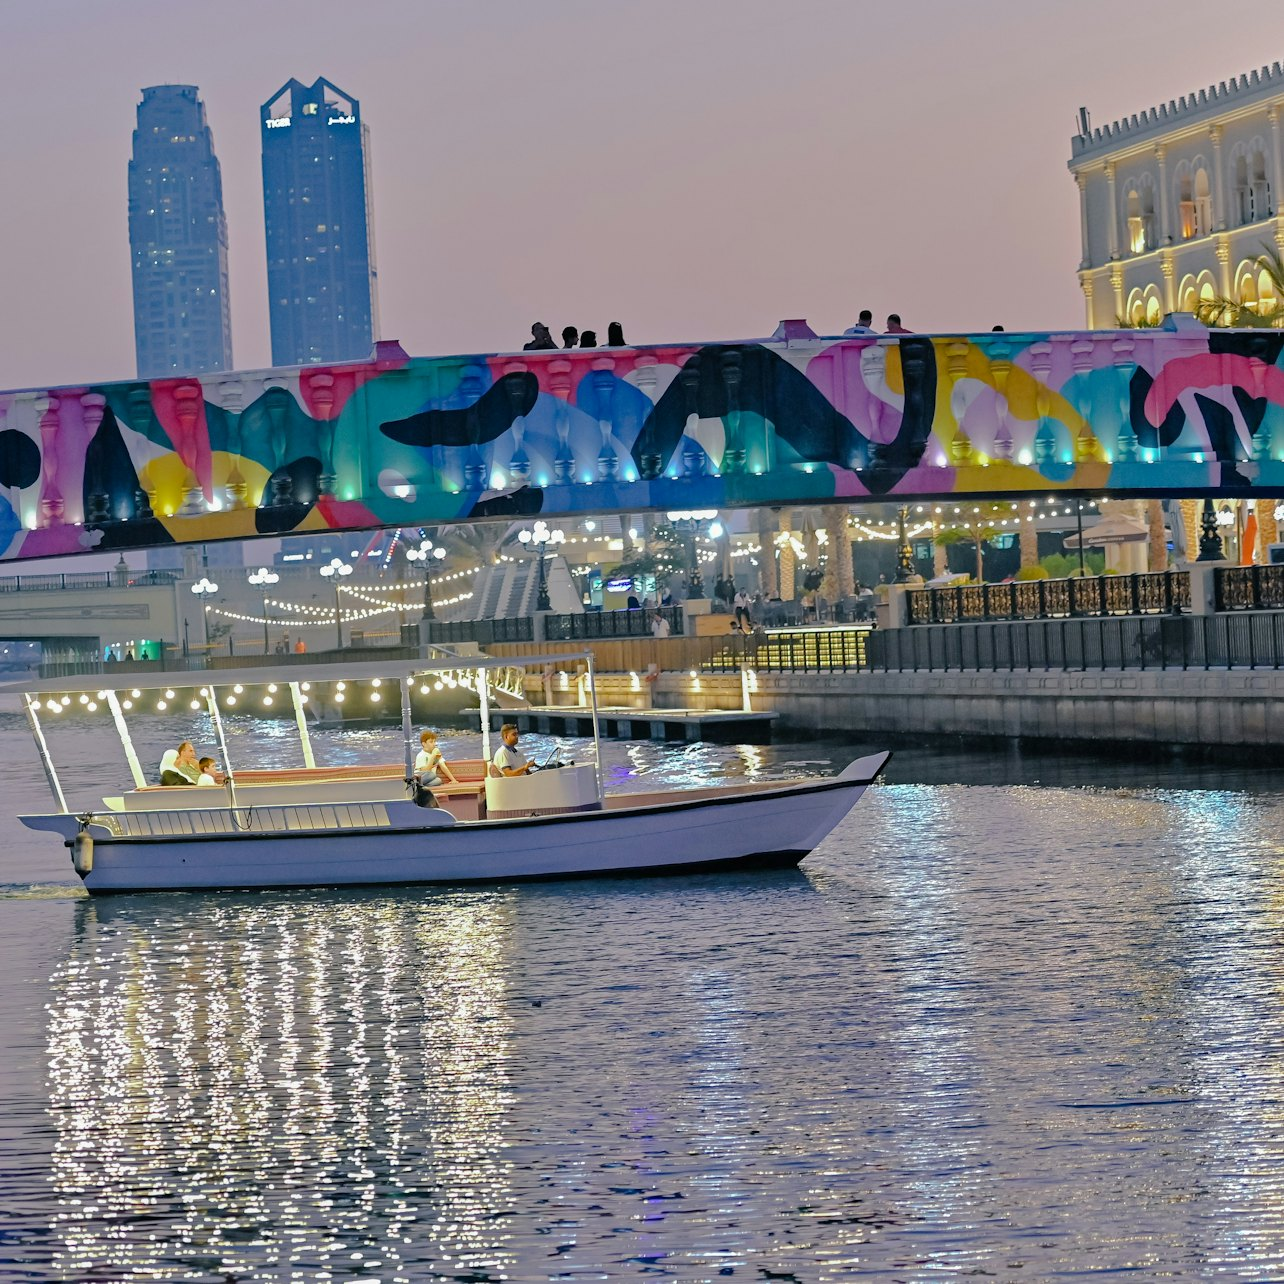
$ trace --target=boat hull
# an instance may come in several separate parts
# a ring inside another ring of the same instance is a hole
[[[671,803],[523,819],[449,825],[432,813],[418,813],[408,803],[386,807],[384,823],[366,828],[306,829],[116,836],[94,823],[93,868],[82,877],[90,893],[449,883],[453,884],[701,872],[712,869],[777,867],[797,864],[847,815],[886,758],[854,763],[842,776],[783,788],[684,801],[679,793]],[[55,821],[76,823],[73,816],[23,818],[34,828],[56,829]]]

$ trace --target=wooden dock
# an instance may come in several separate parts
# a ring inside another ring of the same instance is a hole
[[[600,735],[613,739],[770,744],[772,724],[778,715],[773,711],[747,712],[736,710],[645,709],[598,706]],[[592,737],[592,720],[589,710],[576,706],[535,706],[525,709],[491,710],[492,729],[497,730],[503,723],[515,723],[520,732],[585,737]],[[471,715],[480,718],[479,710],[473,709]]]

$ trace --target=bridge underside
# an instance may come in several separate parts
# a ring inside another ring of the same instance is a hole
[[[1284,332],[1213,330],[1179,320],[1166,329],[1115,332],[818,338],[802,323],[786,323],[771,341],[410,359],[396,344],[380,344],[370,362],[0,393],[0,559],[15,560],[316,531],[446,524],[496,518],[882,501],[905,502],[967,494],[1014,498],[1044,494],[1284,496]]]

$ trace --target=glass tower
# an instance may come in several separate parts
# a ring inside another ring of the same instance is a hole
[[[129,215],[137,370],[141,379],[232,369],[226,220],[223,207],[220,166],[214,152],[212,136],[196,86],[162,85],[142,89],[128,175]]]
[[[356,101],[322,78],[309,87],[291,78],[261,109],[262,156],[272,360],[274,367],[369,358],[376,331],[377,302],[371,200],[369,136]]]

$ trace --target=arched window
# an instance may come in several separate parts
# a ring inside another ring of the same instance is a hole
[[[1193,187],[1194,217],[1195,227],[1194,235],[1199,236],[1207,235],[1211,232],[1213,219],[1208,170],[1201,164],[1194,170]]]
[[[1263,269],[1259,272],[1257,285],[1258,307],[1259,314],[1263,316],[1274,316],[1280,309],[1280,301],[1275,282],[1268,270]]]
[[[1200,273],[1197,283],[1198,291],[1198,308],[1210,303],[1216,298],[1216,289],[1210,273],[1206,271]]]
[[[1236,299],[1243,308],[1254,312],[1258,311],[1258,294],[1255,265],[1252,261],[1246,261],[1239,266],[1236,273]]]
[[[1181,235],[1182,239],[1189,239],[1197,235],[1194,198],[1193,177],[1187,163],[1183,161],[1176,172],[1176,191]]]
[[[1145,300],[1145,320],[1148,325],[1155,326],[1159,325],[1162,319],[1163,313],[1162,305],[1155,287],[1151,286],[1147,290]]]
[[[1250,177],[1255,221],[1273,216],[1273,198],[1270,182],[1267,176],[1265,145],[1253,150],[1250,167]]]
[[[1198,302],[1198,294],[1194,275],[1187,275],[1181,281],[1177,295],[1179,311],[1192,314],[1196,313]]]
[[[1261,221],[1271,216],[1271,190],[1266,168],[1266,147],[1262,138],[1255,138],[1249,142],[1237,144],[1231,155],[1230,166],[1232,212],[1240,225]]]
[[[1135,289],[1130,292],[1127,304],[1125,319],[1129,326],[1138,326],[1143,322],[1146,312],[1146,308],[1142,290]]]
[[[1143,253],[1147,247],[1141,212],[1141,201],[1140,194],[1134,190],[1127,194],[1127,221],[1128,241],[1130,252],[1134,253]]]

